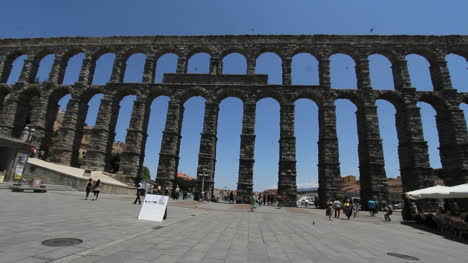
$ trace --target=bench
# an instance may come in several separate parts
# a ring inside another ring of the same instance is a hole
[[[21,184],[15,184],[11,187],[13,193],[14,192],[20,192],[31,191],[35,193],[43,193],[47,192],[46,186],[44,185],[40,185],[38,189],[38,187],[22,186]]]

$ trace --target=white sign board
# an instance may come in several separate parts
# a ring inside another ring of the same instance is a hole
[[[138,219],[143,220],[155,221],[162,222],[166,209],[169,200],[168,196],[160,195],[158,195],[146,194],[144,201],[139,214]]]

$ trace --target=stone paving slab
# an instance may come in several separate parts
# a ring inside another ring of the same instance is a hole
[[[141,206],[132,204],[133,196],[104,195],[97,201],[84,200],[82,193],[61,193],[57,192],[41,194],[0,191],[0,263],[15,262],[168,262],[180,263],[185,262],[331,262],[412,262],[386,255],[390,252],[405,254],[419,258],[420,262],[455,263],[466,262],[468,246],[399,223],[399,215],[392,215],[393,222],[385,222],[380,212],[377,217],[370,217],[366,212],[360,212],[357,218],[328,220],[323,210],[294,208],[259,207],[253,212],[247,212],[244,205],[201,203],[190,201],[170,201],[168,212],[170,218],[162,223],[136,220]],[[69,247],[46,247],[41,244],[46,238],[67,237],[84,239],[82,244]],[[156,225],[163,227],[155,230]]]

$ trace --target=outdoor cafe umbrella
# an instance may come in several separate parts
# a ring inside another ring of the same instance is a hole
[[[468,198],[468,184],[461,184],[463,185],[459,185],[451,187],[450,186],[449,193],[449,197],[447,198]]]
[[[450,187],[444,186],[436,185],[431,187],[430,187],[413,191],[407,192],[406,195],[409,199],[416,200],[427,198],[431,198],[438,199],[448,198],[449,193],[450,191]]]

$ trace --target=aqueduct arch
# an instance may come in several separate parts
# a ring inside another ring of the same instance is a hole
[[[142,168],[147,135],[149,112],[152,99],[159,96],[170,97],[157,174],[158,185],[172,187],[178,166],[184,101],[194,96],[203,96],[206,100],[203,128],[201,136],[197,178],[212,192],[214,184],[214,170],[216,159],[217,122],[220,100],[233,95],[243,101],[243,114],[238,182],[238,201],[245,202],[252,191],[255,136],[255,117],[256,101],[266,97],[274,97],[280,104],[280,150],[278,193],[286,197],[285,205],[294,206],[296,199],[296,140],[294,134],[294,101],[303,98],[313,99],[319,107],[319,193],[322,206],[327,199],[340,196],[340,169],[336,128],[335,100],[341,98],[351,99],[358,108],[359,159],[363,202],[375,196],[379,200],[387,199],[386,176],[375,100],[386,99],[395,106],[399,144],[398,148],[403,186],[405,191],[433,184],[432,171],[429,165],[427,144],[423,137],[420,112],[415,103],[423,101],[436,105],[442,164],[449,175],[443,180],[449,185],[468,182],[468,138],[465,120],[459,104],[467,101],[468,93],[453,90],[445,57],[452,53],[468,55],[468,36],[349,36],[317,35],[303,36],[168,36],[146,37],[72,37],[41,39],[0,39],[0,134],[19,137],[26,124],[39,131],[38,144],[51,142],[50,151],[56,162],[72,166],[76,160],[88,101],[92,94],[103,93],[93,141],[85,161],[87,168],[107,170],[118,110],[119,98],[131,94],[136,96],[127,137],[121,172],[134,177]],[[358,90],[335,90],[330,87],[330,56],[338,53],[349,55],[355,63]],[[319,85],[291,85],[292,58],[298,53],[310,53],[317,59],[319,70]],[[371,86],[368,57],[373,54],[382,54],[391,62],[395,90],[376,90]],[[405,58],[409,54],[419,54],[428,60],[434,90],[421,92],[412,87]],[[256,60],[263,52],[273,52],[282,60],[282,85],[268,85],[266,75],[255,75]],[[123,83],[127,58],[140,52],[146,56],[141,83]],[[92,85],[97,59],[104,53],[116,54],[109,82],[104,85]],[[166,52],[178,55],[176,74],[166,74],[163,83],[154,83],[157,61]],[[62,127],[54,138],[50,138],[50,127],[54,114],[57,97],[64,94],[71,94]],[[223,58],[232,53],[239,53],[245,57],[247,65],[246,75],[222,75]],[[210,55],[209,74],[187,74],[188,61],[192,55],[203,51]],[[77,83],[69,85],[62,84],[69,59],[78,53],[85,53]],[[39,84],[34,82],[41,59],[52,53],[55,57],[48,80]],[[27,55],[18,81],[11,85],[6,83],[11,71],[13,60],[23,54]],[[23,99],[32,93],[38,100],[32,113]]]

